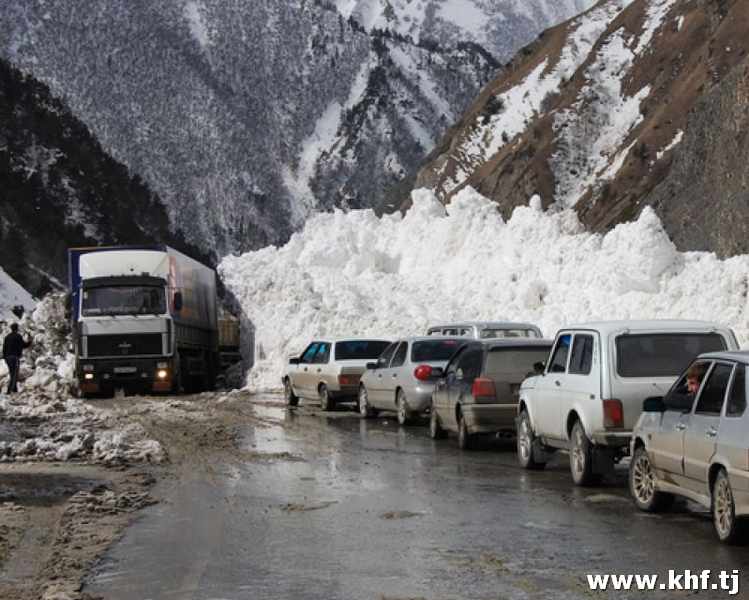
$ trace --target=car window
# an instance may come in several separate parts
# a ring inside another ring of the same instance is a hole
[[[538,337],[535,331],[527,329],[516,329],[494,328],[483,328],[480,333],[480,338],[483,339],[509,338],[526,337]]]
[[[313,359],[317,352],[319,345],[320,344],[316,342],[309,345],[302,355],[300,362],[307,363],[311,363]]]
[[[459,334],[462,336],[471,336],[472,334],[471,329],[467,328],[461,328]]]
[[[563,373],[566,371],[567,359],[569,352],[569,348],[572,336],[571,334],[565,334],[559,337],[548,369],[550,373]]]
[[[746,384],[745,365],[741,364],[737,364],[735,368],[734,376],[730,391],[726,408],[726,417],[738,417],[743,416],[747,406],[746,395]]]
[[[733,368],[733,364],[717,363],[709,374],[707,380],[703,385],[700,392],[695,410],[695,414],[712,415],[720,415],[723,405],[730,376]]]
[[[550,346],[529,346],[531,347],[495,348],[490,349],[486,363],[486,373],[492,379],[509,382],[521,382],[525,377],[534,372],[534,363],[546,361],[550,350]]]
[[[712,363],[709,361],[696,361],[690,365],[688,369],[678,378],[664,398],[664,403],[667,410],[683,412],[690,412],[693,407],[695,399],[695,395],[689,391],[687,383],[688,373],[694,367],[700,367],[696,369],[704,374],[708,372]],[[703,379],[700,378],[700,385]]]
[[[623,334],[616,337],[616,352],[617,372],[622,377],[675,377],[697,356],[703,353],[724,350],[726,346],[723,337],[715,333],[678,333],[674,334]]]
[[[360,360],[375,359],[379,357],[382,353],[390,344],[389,342],[376,340],[353,340],[338,342],[335,345],[335,360]]]
[[[395,342],[389,345],[382,353],[377,360],[377,364],[379,368],[383,368],[387,367],[399,343]]]
[[[415,363],[448,361],[453,355],[465,342],[465,340],[449,339],[441,339],[439,340],[419,341],[412,343],[411,356],[411,362]]]
[[[475,379],[480,376],[483,359],[483,351],[479,348],[472,348],[467,350],[462,355],[457,365],[457,369],[456,373],[457,377],[465,381],[471,382]]]
[[[442,330],[442,334],[445,335],[458,335],[458,332],[457,328],[446,328]]]
[[[448,364],[446,370],[446,375],[455,374],[461,359],[467,349],[464,347],[457,352],[452,358]]]
[[[431,336],[434,335],[439,335],[441,334],[441,330],[437,329],[429,329],[427,333],[427,335]]]
[[[319,347],[312,360],[313,364],[326,364],[329,362],[330,356],[331,345],[328,343],[320,343]]]
[[[390,367],[393,368],[402,366],[406,360],[408,348],[408,342],[402,342],[398,347],[391,362]]]
[[[591,373],[593,352],[594,340],[593,336],[588,334],[575,334],[573,344],[569,367],[569,374],[577,374],[586,375]]]

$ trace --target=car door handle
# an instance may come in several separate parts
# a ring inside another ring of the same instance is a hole
[[[707,431],[705,435],[709,438],[713,438],[717,436],[717,430],[711,428],[711,429]]]
[[[316,370],[319,374],[321,372],[321,368],[319,368]]]
[[[308,370],[307,366],[306,368],[305,366],[304,371],[307,372]]]
[[[397,374],[392,374],[392,378],[397,378]]]
[[[683,431],[687,429],[687,425],[682,423],[680,423],[675,426],[675,430],[678,431]]]
[[[558,380],[556,380],[555,383],[556,386],[561,386],[561,382]]]

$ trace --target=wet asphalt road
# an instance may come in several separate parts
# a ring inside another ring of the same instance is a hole
[[[246,432],[246,449],[263,454],[237,465],[194,470],[180,480],[162,484],[167,500],[147,510],[106,557],[84,590],[111,599],[348,599],[460,598],[465,599],[684,598],[688,592],[605,593],[588,591],[585,573],[665,573],[670,569],[748,570],[749,549],[722,546],[716,541],[708,513],[680,502],[668,515],[649,516],[636,511],[627,498],[625,468],[619,468],[616,479],[599,488],[577,489],[571,485],[565,454],[543,472],[526,472],[516,467],[514,445],[489,441],[478,451],[460,452],[454,438],[432,442],[425,426],[399,427],[392,416],[365,421],[350,411],[323,414],[310,404],[289,412],[278,405],[280,397],[257,398],[256,411],[269,425]],[[729,598],[725,592],[702,592],[698,598]],[[749,579],[738,597],[749,598]]]

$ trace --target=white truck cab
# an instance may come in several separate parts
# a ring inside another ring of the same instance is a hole
[[[673,320],[596,322],[566,327],[558,332],[547,363],[537,365],[538,375],[524,380],[519,393],[517,450],[520,464],[527,469],[542,468],[553,451],[560,449],[569,450],[571,474],[576,485],[590,485],[606,473],[627,453],[633,429],[639,418],[644,398],[665,394],[682,371],[697,355],[706,352],[738,349],[736,336],[730,329],[711,322]]]

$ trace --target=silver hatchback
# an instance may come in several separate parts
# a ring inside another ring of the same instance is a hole
[[[444,368],[456,350],[463,344],[464,340],[442,337],[412,337],[399,340],[389,345],[375,363],[368,364],[366,372],[362,375],[359,386],[359,409],[362,416],[366,418],[376,415],[380,411],[396,411],[400,425],[405,425],[415,417],[428,411],[431,407],[431,400],[435,382],[427,368]]]
[[[685,497],[711,510],[715,529],[721,542],[737,542],[746,537],[744,517],[749,517],[749,414],[747,410],[747,367],[749,363],[749,351],[708,353],[700,355],[675,383],[665,397],[651,397],[644,401],[643,413],[634,430],[632,441],[632,458],[629,477],[630,491],[637,506],[642,510],[652,512],[668,508],[676,495]]]

